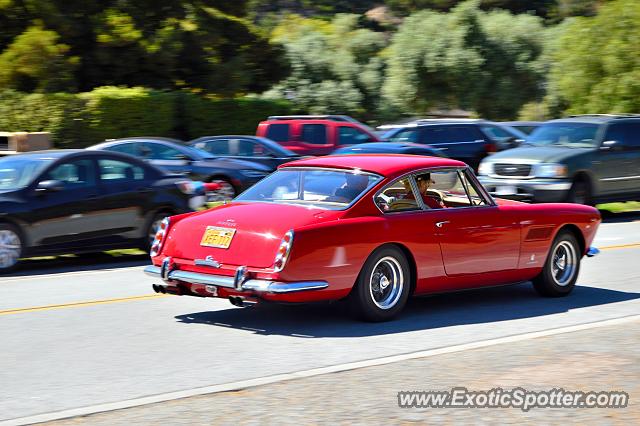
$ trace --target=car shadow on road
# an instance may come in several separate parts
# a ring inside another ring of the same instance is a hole
[[[124,268],[138,266],[148,265],[150,262],[148,254],[118,254],[116,255],[108,253],[89,253],[85,254],[23,259],[16,270],[10,273],[1,275],[2,278],[31,276],[36,275],[51,275],[60,273]]]
[[[215,326],[240,329],[262,335],[281,335],[305,338],[340,337],[360,337],[390,334],[470,324],[491,323],[559,314],[570,310],[638,299],[640,294],[579,285],[570,296],[562,298],[543,298],[538,296],[529,283],[516,285],[436,295],[411,299],[402,314],[393,321],[382,323],[372,323],[360,322],[351,318],[344,302],[330,304],[282,305],[267,304],[252,308],[232,308],[218,311],[200,312],[176,316],[177,321],[186,324],[209,324]]]

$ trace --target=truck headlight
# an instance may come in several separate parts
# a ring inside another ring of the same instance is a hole
[[[566,165],[554,163],[540,163],[535,166],[534,175],[538,177],[557,178],[568,177],[568,168]]]
[[[483,161],[479,164],[478,174],[481,175],[489,175],[494,173],[494,171],[493,162]]]

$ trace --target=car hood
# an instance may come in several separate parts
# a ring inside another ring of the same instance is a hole
[[[572,148],[557,146],[541,147],[535,146],[526,146],[498,152],[492,155],[485,160],[494,163],[504,162],[506,163],[513,162],[540,163],[552,163],[561,162],[571,157],[577,156],[593,150],[588,148]]]
[[[289,230],[312,224],[333,220],[341,216],[344,212],[292,205],[269,203],[233,203],[191,215],[179,221],[171,228],[163,250],[165,255],[188,260],[205,259],[208,255],[221,264],[234,265],[242,265],[258,268],[267,268],[273,265],[277,250],[285,233]],[[202,246],[201,241],[207,227],[218,227],[236,230],[228,248],[218,248]]]

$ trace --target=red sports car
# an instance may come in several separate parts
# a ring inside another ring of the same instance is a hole
[[[153,286],[156,292],[203,297],[227,298],[236,306],[252,305],[260,301],[296,303],[348,299],[355,313],[364,319],[374,321],[388,320],[400,312],[411,295],[466,289],[532,280],[536,290],[543,296],[565,296],[572,291],[578,276],[581,258],[597,254],[597,249],[590,247],[602,218],[594,207],[571,204],[530,204],[491,198],[465,163],[449,159],[406,155],[348,155],[320,157],[287,163],[228,204],[206,211],[175,216],[166,219],[156,237],[151,253],[153,265],[146,268],[144,272],[165,282]]]

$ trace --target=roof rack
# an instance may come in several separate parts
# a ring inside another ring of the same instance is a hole
[[[359,122],[351,117],[344,115],[284,115],[280,116],[269,116],[267,120],[289,120],[310,119],[327,120],[344,122],[348,122],[359,123]]]

